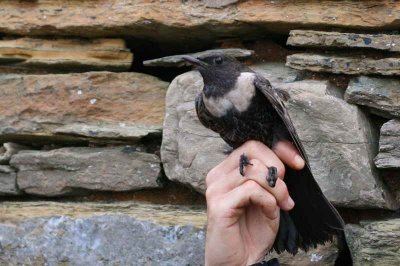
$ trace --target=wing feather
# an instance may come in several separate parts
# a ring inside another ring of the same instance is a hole
[[[268,80],[256,73],[256,77],[254,81],[254,84],[257,89],[261,91],[271,104],[277,112],[286,127],[292,138],[293,142],[299,151],[301,155],[306,162],[307,166],[310,168],[308,159],[307,155],[293,124],[285,106],[283,99],[287,99],[288,97],[286,93],[273,88]]]

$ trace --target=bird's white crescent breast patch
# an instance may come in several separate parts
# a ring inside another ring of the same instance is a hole
[[[236,83],[234,88],[223,96],[215,97],[210,97],[208,98],[203,95],[204,103],[207,109],[213,116],[220,117],[224,115],[231,109],[234,107],[240,112],[246,111],[251,103],[251,101],[255,94],[255,89],[254,82],[255,74],[250,72],[243,72],[237,79]]]

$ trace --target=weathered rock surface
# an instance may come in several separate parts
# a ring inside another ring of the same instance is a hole
[[[353,257],[354,266],[375,265],[400,265],[400,219],[390,219],[392,220],[362,222],[361,225],[346,225],[345,231],[347,240]]]
[[[206,6],[206,7],[213,8],[220,8],[228,6],[233,4],[239,2],[239,0],[222,0],[218,1],[210,0],[202,0]]]
[[[23,145],[18,144],[9,142],[7,143],[3,143],[3,144],[0,148],[0,164],[8,164],[12,156],[13,155],[19,152],[20,150],[29,149],[29,148]]]
[[[276,86],[286,90],[290,93],[291,99],[287,105],[289,112],[307,151],[314,174],[326,195],[335,205],[358,208],[394,208],[395,204],[390,194],[380,183],[374,170],[373,159],[378,141],[368,120],[365,116],[356,106],[346,103],[341,97],[341,93],[326,82],[314,81],[306,81],[287,83],[279,83],[279,78],[274,78],[270,81]],[[197,119],[193,101],[196,94],[202,87],[202,80],[197,72],[189,72],[177,77],[171,84],[167,93],[166,101],[167,109],[164,123],[163,140],[161,151],[162,160],[166,174],[171,179],[193,186],[197,191],[205,192],[204,178],[210,169],[223,160],[226,144],[213,132],[204,128]],[[355,150],[358,155],[354,156]]]
[[[16,172],[9,166],[4,165],[0,165],[0,196],[5,195],[16,195],[20,193],[18,188],[17,187]]]
[[[10,164],[18,169],[17,176],[17,182],[20,189],[29,194],[48,196],[58,196],[68,194],[76,193],[83,189],[90,190],[113,191],[126,191],[160,187],[158,180],[161,170],[159,158],[155,155],[134,151],[128,147],[102,148],[65,148],[48,151],[23,151],[12,157]]]
[[[313,173],[324,193],[331,202],[337,206],[360,208],[398,208],[389,191],[381,183],[374,169],[373,161],[376,151],[378,139],[374,130],[368,119],[360,109],[345,102],[341,97],[341,91],[327,82],[315,81],[301,81],[292,83],[283,83],[276,86],[289,92],[291,98],[286,105],[295,127],[308,155]]]
[[[143,74],[133,73],[88,72],[79,74],[49,75],[7,75],[0,77],[0,109],[3,110],[0,115],[0,141],[9,141],[15,139],[38,137],[56,140],[61,137],[64,141],[68,138],[81,137],[94,139],[109,138],[119,138],[132,141],[152,133],[160,133],[164,114],[164,99],[168,83],[161,81],[154,77]]]
[[[4,0],[0,9],[0,32],[7,34],[31,36],[46,35],[59,35],[93,37],[127,36],[168,41],[176,43],[203,40],[242,35],[247,36],[259,33],[264,34],[265,30],[285,33],[294,28],[305,28],[314,29],[318,26],[324,28],[328,27],[383,30],[397,30],[400,25],[399,15],[400,7],[396,2],[386,0],[377,5],[375,1],[354,2],[349,0],[339,2],[333,1],[320,2],[278,1],[239,1],[225,7],[217,9],[208,7],[211,1],[189,1],[173,0],[154,3],[149,0],[136,0],[132,1],[112,0],[93,3],[89,1],[67,1],[61,0],[32,2],[32,1],[17,2],[13,0]],[[225,0],[223,3],[236,2]]]
[[[121,39],[96,39],[90,40],[68,39],[49,40],[26,38],[20,38],[22,39],[0,40],[0,64],[5,64],[9,67],[33,69],[33,70],[42,69],[50,70],[48,72],[64,72],[68,71],[79,72],[94,70],[123,71],[128,71],[133,61],[133,56],[129,49],[125,48],[125,42]]]
[[[400,120],[391,120],[384,124],[381,129],[379,147],[379,153],[375,159],[375,163],[378,168],[400,168]]]
[[[23,264],[46,263],[50,264],[65,263],[69,265],[111,265],[115,264],[130,265],[204,265],[204,250],[206,214],[205,209],[193,206],[154,205],[139,203],[83,203],[25,202],[3,202],[0,206],[0,262],[4,261],[15,264]],[[279,256],[272,252],[271,256],[278,257],[282,265],[332,265],[336,256],[337,248],[331,243],[305,253],[301,251],[295,256],[284,253]]]
[[[25,217],[34,212],[44,211],[42,215],[35,213],[31,216],[40,216],[36,218],[27,218],[11,223],[0,223],[0,260],[8,261],[8,265],[63,265],[166,265],[203,265],[205,231],[193,225],[205,220],[204,211],[193,211],[184,207],[178,208],[153,205],[140,205],[134,204],[122,206],[94,204],[88,208],[83,207],[84,211],[90,208],[90,213],[85,213],[84,217],[75,217],[61,216],[56,212],[49,217],[43,214],[50,213],[43,202],[41,208],[24,208],[25,214],[21,217]],[[57,204],[57,210],[61,213],[65,213],[66,209],[78,214],[83,205],[75,204]],[[2,204],[3,214],[10,216],[11,211],[6,204]],[[50,208],[55,208],[54,204],[49,203]],[[121,211],[129,214],[120,214]],[[115,212],[112,207],[117,207]],[[129,213],[132,209],[136,211]]]
[[[376,59],[357,57],[348,56],[330,55],[300,53],[287,56],[287,66],[301,70],[308,70],[318,72],[329,72],[337,74],[347,74],[352,75],[369,74],[392,75],[400,75],[400,58],[390,58]]]
[[[361,34],[353,33],[331,32],[320,31],[304,30],[292,30],[287,41],[287,44],[292,46],[311,47],[319,48],[321,47],[344,48],[366,48],[389,51],[396,52],[400,51],[400,35],[378,34]]]
[[[225,49],[218,49],[208,50],[196,53],[190,54],[184,54],[189,55],[193,57],[198,58],[215,55],[216,54],[222,54],[230,56],[237,58],[245,58],[251,56],[255,51],[245,49],[233,48],[227,48]],[[189,66],[191,65],[182,59],[183,54],[181,55],[176,55],[159,58],[145,61],[143,63],[144,66],[165,67],[176,67]]]
[[[350,103],[366,106],[374,113],[389,118],[396,117],[400,117],[400,80],[394,79],[382,79],[363,76],[359,77],[356,77],[351,80],[345,94],[345,99]]]

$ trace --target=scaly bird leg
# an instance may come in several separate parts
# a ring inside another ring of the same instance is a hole
[[[277,174],[277,168],[272,166],[270,167],[268,167],[268,173],[266,179],[269,186],[273,188],[273,186],[274,188],[278,177]]]
[[[244,176],[244,168],[249,165],[252,165],[249,160],[245,153],[244,153],[240,156],[239,165],[239,170],[241,175]]]

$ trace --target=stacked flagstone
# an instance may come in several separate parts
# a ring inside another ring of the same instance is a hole
[[[347,222],[346,234],[356,265],[395,265],[400,263],[398,253],[399,220],[393,210],[400,208],[400,125],[399,66],[400,36],[395,31],[400,25],[400,5],[394,1],[336,1],[239,1],[235,0],[165,1],[136,0],[68,1],[23,1],[3,0],[0,7],[0,201],[0,265],[86,264],[91,265],[202,265],[204,258],[205,223],[204,178],[209,170],[224,159],[227,146],[220,137],[200,124],[194,111],[194,97],[202,88],[202,80],[198,72],[190,70],[181,59],[182,53],[198,56],[220,52],[239,58],[290,95],[287,107],[307,152],[313,172],[326,196],[342,211]],[[273,254],[285,265],[332,265],[337,251],[333,243],[294,256]],[[290,33],[286,48],[279,45]],[[336,28],[338,32],[327,32],[326,28]]]
[[[400,36],[396,34],[368,34],[298,30],[292,30],[286,44],[293,46],[303,47],[319,51],[295,54],[287,57],[287,66],[297,69],[309,71],[351,75],[344,97],[347,102],[362,107],[373,119],[380,128],[379,150],[370,154],[375,156],[374,163],[379,172],[375,179],[385,185],[393,196],[394,210],[399,208],[400,160],[400,101],[400,87],[398,54],[400,47]],[[362,222],[361,225],[347,225],[346,233],[354,259],[355,265],[361,265],[382,263],[388,265],[394,265],[399,263],[398,248],[395,242],[400,232],[400,227],[399,219],[394,219],[390,216],[377,221]],[[353,151],[359,156],[359,151]],[[321,53],[322,48],[327,52]]]

